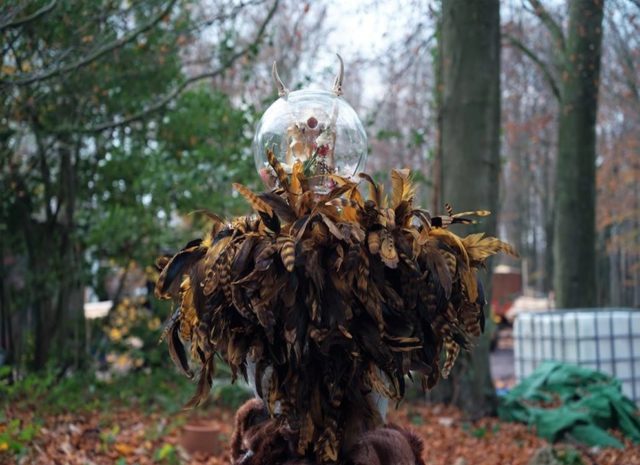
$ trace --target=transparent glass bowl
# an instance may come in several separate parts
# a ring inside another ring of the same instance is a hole
[[[364,169],[367,155],[367,138],[363,125],[352,107],[342,98],[328,91],[302,89],[290,92],[286,97],[280,98],[267,109],[257,126],[253,144],[253,150],[256,168],[267,187],[272,188],[276,185],[275,175],[267,160],[267,150],[272,149],[276,157],[287,173],[291,173],[294,164],[298,161],[302,163],[304,172],[309,178],[313,189],[318,193],[327,193],[336,184],[328,175],[337,175],[351,179]]]

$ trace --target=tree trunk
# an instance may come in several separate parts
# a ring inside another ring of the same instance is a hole
[[[49,210],[44,220],[34,218],[31,198],[26,194],[15,205],[16,228],[22,233],[27,257],[26,284],[24,292],[33,317],[33,354],[30,365],[37,370],[44,369],[49,361],[54,360],[58,366],[67,367],[73,364],[80,365],[84,351],[84,329],[83,298],[81,274],[81,249],[78,238],[74,237],[75,191],[76,179],[73,173],[73,154],[66,144],[56,155],[60,156],[60,177],[56,197],[60,210],[56,216]],[[53,190],[50,184],[45,205],[52,205]],[[46,161],[47,153],[41,152],[41,160]]]
[[[443,157],[442,136],[443,84],[443,74],[442,70],[443,62],[442,21],[438,20],[436,26],[436,41],[434,65],[435,83],[433,96],[436,112],[436,141],[435,154],[433,168],[433,186],[431,204],[432,211],[436,212],[442,208],[442,161]]]
[[[34,321],[34,339],[33,368],[37,370],[43,369],[50,360],[54,359],[59,366],[80,365],[84,349],[84,326],[83,299],[79,255],[71,242],[63,237],[67,234],[63,225],[47,225],[33,222],[32,228],[37,232],[29,242],[28,253],[28,272],[30,279],[28,286]]]
[[[477,228],[489,234],[495,234],[497,222],[496,211],[498,204],[500,163],[499,155],[500,107],[500,21],[498,0],[480,0],[472,2],[460,0],[443,0],[442,13],[443,68],[442,167],[442,200],[450,203],[456,211],[480,209],[490,209],[495,213]],[[496,398],[491,378],[489,362],[489,345],[487,337],[483,336],[467,360],[461,360],[453,377],[455,381],[453,401],[474,419],[489,414],[495,410]],[[487,273],[484,283],[490,301],[490,277]],[[474,232],[474,228],[465,228],[464,234]]]
[[[0,276],[3,279],[0,279],[0,352],[0,365],[12,365],[15,353],[12,331],[11,310],[9,306],[7,275],[5,264],[5,253],[4,236],[0,233]]]
[[[596,271],[595,212],[596,190],[595,165],[596,151],[596,121],[602,35],[603,6],[604,0],[574,0],[570,3],[568,37],[565,56],[564,75],[561,81],[561,99],[555,193],[556,205],[554,228],[554,281],[557,307],[562,308],[591,307],[596,306]]]

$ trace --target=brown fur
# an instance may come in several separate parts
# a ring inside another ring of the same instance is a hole
[[[231,452],[231,456],[234,463],[244,454],[243,449],[243,440],[248,430],[257,424],[263,422],[269,418],[264,407],[263,402],[259,399],[255,398],[248,401],[240,407],[236,414],[234,431],[231,438],[230,444]]]
[[[314,463],[303,457],[299,457],[295,452],[296,434],[277,420],[269,417],[261,399],[252,399],[243,405],[236,414],[235,430],[231,439],[231,457],[233,465],[314,465]],[[422,459],[423,441],[413,433],[394,425],[387,426],[364,432],[347,453],[345,463],[349,465],[425,465]]]
[[[237,412],[235,422],[235,430],[231,439],[231,457],[233,465],[312,465],[302,459],[292,459],[296,457],[294,445],[297,441],[297,437],[291,430],[276,419],[270,418],[261,399],[252,399],[244,404]]]
[[[388,427],[380,428],[364,433],[361,438],[349,452],[347,461],[348,465],[425,465],[422,459],[423,447],[423,440],[413,433],[394,425],[389,425]]]

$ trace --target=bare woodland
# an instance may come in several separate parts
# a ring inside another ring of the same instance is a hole
[[[157,239],[155,233],[195,207],[175,185],[199,186],[189,195],[227,214],[238,211],[229,185],[240,176],[256,182],[246,143],[261,112],[275,97],[270,71],[274,59],[292,89],[330,81],[333,54],[340,51],[346,63],[345,96],[366,124],[371,150],[367,171],[379,176],[393,168],[411,168],[419,188],[419,202],[438,214],[449,201],[457,211],[490,208],[495,214],[480,227],[515,245],[522,259],[504,263],[522,268],[527,295],[553,296],[560,308],[611,306],[640,307],[640,4],[637,0],[479,1],[467,8],[461,0],[394,2],[393,25],[401,25],[386,34],[384,50],[353,49],[349,36],[359,31],[342,29],[340,2],[251,1],[147,1],[125,7],[85,5],[87,11],[73,12],[65,2],[45,2],[14,2],[0,8],[3,68],[0,77],[0,170],[1,344],[7,364],[43,369],[55,353],[65,367],[82,365],[86,348],[81,308],[83,287],[96,281],[96,266],[122,266],[132,260],[144,268],[161,249],[178,243],[175,237]],[[113,153],[122,152],[140,169],[161,157],[147,155],[163,144],[171,148],[160,154],[176,165],[157,163],[163,181],[112,179],[102,171]],[[237,117],[236,134],[225,128],[213,137],[198,136],[193,126],[172,125],[197,110],[223,107],[230,111],[213,119]],[[459,397],[476,416],[492,411],[494,395],[481,390]],[[475,381],[463,385],[482,386],[489,383],[486,340],[474,352]],[[219,154],[190,166],[176,153],[187,153],[196,146],[215,147]],[[193,91],[215,92],[220,100],[183,108],[181,98]],[[110,230],[93,231],[92,223],[121,224],[126,217],[127,236],[117,242]],[[364,1],[356,12],[387,14],[388,2]],[[159,193],[169,193],[165,205],[144,204],[150,185]],[[126,216],[108,216],[130,201]]]

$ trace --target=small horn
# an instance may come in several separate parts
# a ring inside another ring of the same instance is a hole
[[[277,63],[278,62],[274,61],[272,67],[272,76],[276,84],[278,91],[278,95],[281,97],[285,97],[285,99],[289,92],[289,91],[282,81],[278,73],[277,68]]]
[[[339,60],[340,64],[339,71],[335,78],[333,88],[333,93],[338,96],[341,96],[343,93],[342,87],[344,75],[344,64],[342,59],[340,55],[336,54]]]

